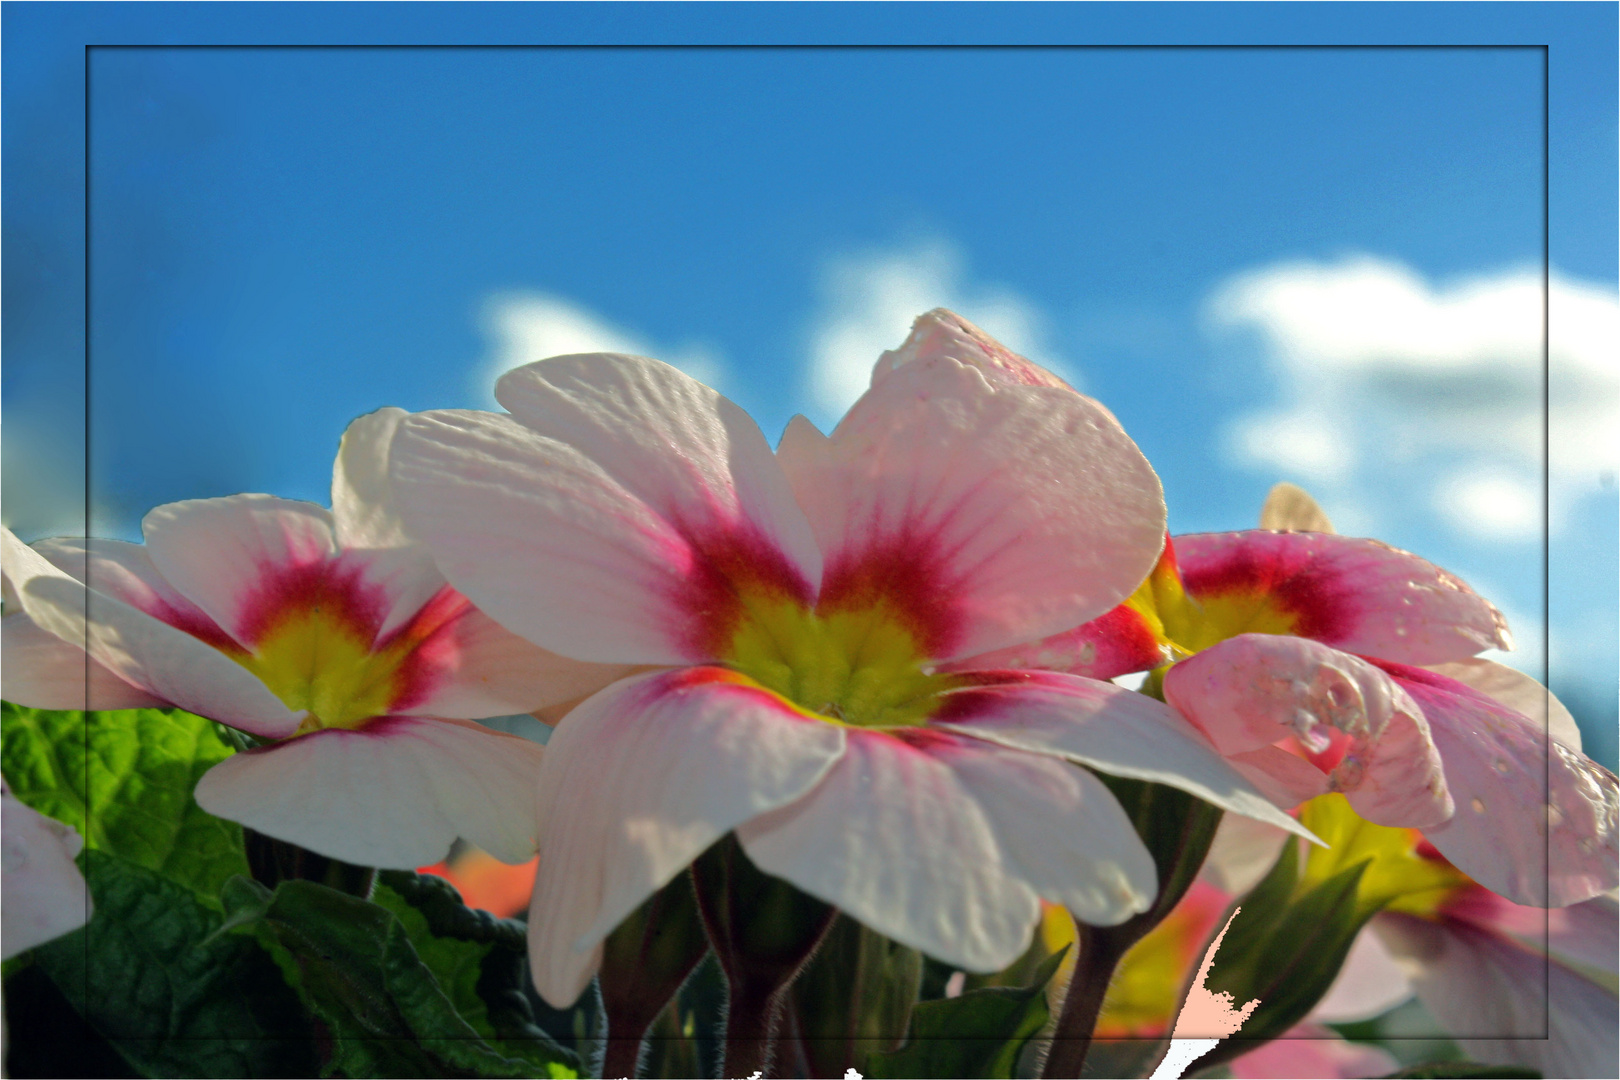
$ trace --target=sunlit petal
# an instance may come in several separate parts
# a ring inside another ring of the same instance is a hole
[[[331,728],[229,757],[205,774],[196,787],[197,803],[209,812],[332,858],[361,865],[409,869],[441,860],[458,835],[510,862],[526,861],[534,852],[535,793],[543,750],[536,744],[464,721],[385,717],[357,729]]]
[[[1224,621],[1221,637],[1248,631],[1297,634],[1358,654],[1417,664],[1431,664],[1466,659],[1488,648],[1512,648],[1502,614],[1456,577],[1416,556],[1376,541],[1320,533],[1256,531],[1178,536],[1174,539],[1182,577],[1188,592],[1203,605],[1208,617]]]
[[[982,374],[947,357],[905,364],[872,387],[826,440],[808,438],[801,423],[786,436],[778,454],[827,558],[819,605],[826,610],[883,600],[915,612],[931,657],[946,660],[1003,648],[1076,627],[1125,599],[1152,567],[1162,547],[1164,512],[1159,481],[1135,445],[1102,406],[1067,389],[988,383]]]
[[[825,774],[844,751],[844,729],[804,714],[740,676],[714,667],[641,675],[610,686],[576,708],[550,740],[540,782],[541,860],[531,912],[530,953],[534,982],[544,998],[560,1008],[571,1004],[592,976],[601,940],[632,910],[726,833],[760,814],[799,798]]]
[[[1172,667],[1164,678],[1165,700],[1208,734],[1222,753],[1232,755],[1255,750],[1291,736],[1312,752],[1321,753],[1333,746],[1333,732],[1349,738],[1330,774],[1332,789],[1345,792],[1360,815],[1384,825],[1422,827],[1439,824],[1453,814],[1440,759],[1422,712],[1394,680],[1366,661],[1308,639],[1265,634],[1244,634],[1219,643]]]

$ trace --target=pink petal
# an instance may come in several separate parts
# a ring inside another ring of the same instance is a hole
[[[392,451],[397,498],[411,530],[431,547],[446,578],[500,624],[549,650],[583,660],[614,663],[678,664],[713,658],[726,648],[742,608],[738,589],[809,602],[820,564],[795,564],[753,520],[734,516],[766,497],[743,498],[742,491],[783,483],[773,460],[758,464],[746,447],[738,447],[739,467],[750,479],[728,495],[701,486],[730,483],[719,461],[693,467],[688,483],[649,502],[577,449],[536,433],[510,417],[466,410],[416,414],[402,423]],[[700,515],[691,504],[706,492],[716,504]],[[685,443],[665,448],[669,454],[711,452]],[[716,421],[712,439],[721,439],[726,430]],[[667,517],[664,510],[691,516],[689,520]]]
[[[1382,663],[1422,709],[1445,763],[1446,781],[1456,801],[1456,813],[1446,824],[1425,829],[1425,835],[1452,863],[1484,886],[1520,904],[1557,907],[1586,900],[1617,885],[1617,849],[1620,845],[1620,804],[1615,775],[1579,753],[1547,737],[1541,726],[1463,684],[1425,669]]]
[[[225,654],[197,638],[112,597],[93,593],[5,530],[0,530],[7,579],[32,623],[68,644],[88,651],[93,659],[124,681],[164,701],[263,737],[280,738],[295,732],[305,713],[290,711],[263,683]]]
[[[1224,755],[1240,755],[1294,735],[1309,750],[1318,754],[1333,745],[1333,731],[1345,735],[1343,756],[1330,773],[1331,790],[1344,791],[1357,812],[1370,821],[1389,826],[1424,827],[1447,820],[1454,808],[1425,715],[1393,680],[1368,662],[1308,639],[1269,634],[1243,634],[1217,644],[1172,667],[1164,679],[1165,700],[1208,734]]]
[[[1548,909],[1519,905],[1477,885],[1448,899],[1443,910],[1447,920],[1463,922],[1496,934],[1510,936],[1526,947],[1545,952],[1561,963],[1577,971],[1589,971],[1597,981],[1613,983],[1620,966],[1620,929],[1616,899],[1608,894],[1565,907]]]
[[[114,598],[224,651],[239,650],[242,645],[167,581],[152,562],[144,545],[98,538],[63,537],[40,541],[31,546],[50,562],[76,580],[84,583],[97,594]]]
[[[1073,389],[1069,384],[1048,370],[1012,352],[960,315],[943,308],[936,308],[917,318],[907,339],[898,349],[884,352],[877,361],[872,377],[874,384],[902,365],[943,356],[976,368],[992,380],[1018,384]]]
[[[962,732],[1006,747],[1067,758],[1106,773],[1170,785],[1235,813],[1265,821],[1315,841],[1312,833],[1264,798],[1219,755],[1204,736],[1163,703],[1115,685],[1057,673],[1002,671],[972,673],[977,684],[947,693],[944,706],[929,722],[945,730]]]
[[[1164,508],[1158,480],[1135,445],[1102,406],[1069,390],[988,382],[981,373],[944,356],[899,366],[857,402],[827,441],[810,438],[802,422],[789,427],[778,454],[827,558],[818,607],[824,612],[883,603],[902,614],[928,656],[948,660],[1003,648],[1073,628],[1106,611],[1128,596],[1153,566],[1163,543]]]
[[[264,593],[279,591],[271,579],[273,572],[321,566],[336,552],[330,513],[316,505],[262,495],[240,495],[223,498],[191,500],[158,506],[142,519],[147,551],[154,566],[172,586],[240,642],[251,646],[265,617],[264,608],[279,598]]]
[[[1504,665],[1481,659],[1475,658],[1451,663],[1429,666],[1429,670],[1459,682],[1492,698],[1505,707],[1524,716],[1549,733],[1551,737],[1572,750],[1582,750],[1582,736],[1574,718],[1550,690],[1531,677]]]
[[[43,816],[7,793],[0,794],[0,843],[4,849],[0,877],[4,915],[0,923],[0,958],[6,959],[81,927],[90,919],[92,903],[83,877],[73,860],[83,846],[83,840],[73,828]]]
[[[365,583],[381,587],[388,597],[388,610],[376,632],[378,637],[385,637],[413,618],[446,584],[427,549],[408,536],[396,506],[388,471],[389,451],[399,424],[409,414],[399,408],[384,408],[353,420],[345,431],[334,467],[332,487],[333,527],[338,547],[346,552],[348,567],[361,567]]]
[[[398,711],[410,715],[476,719],[534,711],[587,696],[636,670],[633,666],[588,663],[563,657],[534,645],[507,630],[470,605],[415,649],[406,663],[422,669],[422,693]]]
[[[1251,750],[1227,755],[1227,762],[1278,807],[1289,808],[1332,790],[1329,775],[1308,761],[1278,746],[1270,745]]]
[[[88,658],[82,648],[69,644],[36,626],[22,610],[0,617],[0,682],[7,700],[29,707],[60,710],[119,709],[167,706],[167,702],[120,679],[107,668]]]
[[[360,865],[408,869],[440,861],[458,836],[510,863],[526,862],[535,850],[535,795],[543,749],[535,743],[460,720],[384,717],[357,729],[330,728],[229,757],[205,774],[194,791],[199,806],[211,813],[327,856]]]
[[[1412,996],[1413,988],[1404,968],[1392,957],[1379,936],[1369,929],[1364,929],[1356,938],[1332,986],[1310,1013],[1309,1019],[1321,1023],[1350,1023],[1371,1019],[1382,1014]]]
[[[980,670],[1033,668],[1061,672],[1101,680],[1152,669],[1170,661],[1168,650],[1139,612],[1122,604],[1079,627],[1035,641],[975,656],[949,666],[955,670]]]
[[[1293,616],[1293,633],[1360,655],[1379,656],[1407,663],[1430,664],[1466,659],[1487,648],[1511,649],[1511,640],[1501,613],[1454,576],[1414,555],[1375,541],[1327,534],[1259,531],[1178,536],[1174,539],[1182,578],[1188,593],[1202,601],[1221,596],[1252,597]]]
[[[1229,1066],[1232,1076],[1241,1080],[1296,1080],[1309,1077],[1330,1080],[1341,1078],[1376,1077],[1388,1075],[1399,1069],[1399,1062],[1388,1052],[1374,1046],[1349,1042],[1328,1029],[1302,1023],[1283,1035],[1233,1060]]]
[[[1280,852],[1282,844],[1290,840],[1290,834],[1273,825],[1236,815],[1224,815],[1218,828],[1201,872],[1202,877],[1231,896],[1240,896],[1250,891],[1273,866]]]
[[[815,785],[844,751],[845,730],[799,711],[746,678],[716,667],[649,673],[613,684],[576,708],[551,738],[540,780],[541,859],[531,909],[530,960],[536,986],[547,1001],[564,1008],[576,999],[596,967],[601,940],[646,898],[678,874],[715,841],[752,818],[798,798]]]
[[[1080,916],[1101,924],[1115,924],[1147,907],[1156,891],[1155,868],[1125,815],[1100,781],[1063,762],[927,729],[897,729],[891,732],[850,729],[847,753],[808,796],[739,827],[743,847],[760,867],[837,906],[876,931],[965,970],[986,972],[1002,969],[1026,949],[1039,912],[1037,896],[1073,907]]]
[[[1459,921],[1434,922],[1403,914],[1383,913],[1372,924],[1393,954],[1410,965],[1417,994],[1447,1033],[1457,1040],[1468,1057],[1488,1063],[1526,1065],[1549,1077],[1600,1077],[1613,1075],[1616,1058],[1616,997],[1613,989],[1601,985],[1506,938]]]

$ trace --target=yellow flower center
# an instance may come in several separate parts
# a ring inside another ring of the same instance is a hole
[[[403,638],[379,652],[372,652],[372,637],[348,620],[317,607],[290,612],[277,621],[258,642],[252,652],[236,657],[237,661],[261,679],[289,709],[309,711],[298,734],[331,727],[352,728],[387,712],[398,696],[401,668],[410,646]]]
[[[1441,907],[1459,890],[1470,885],[1472,880],[1443,860],[1425,857],[1417,851],[1423,836],[1415,829],[1385,827],[1367,821],[1354,812],[1345,796],[1336,793],[1320,796],[1302,805],[1300,821],[1330,846],[1323,848],[1311,846],[1296,891],[1301,893],[1359,863],[1368,863],[1358,884],[1358,899],[1370,909],[1402,912],[1430,919],[1438,919]]]
[[[792,598],[762,594],[744,597],[741,615],[721,656],[729,666],[810,713],[833,722],[872,728],[915,726],[924,723],[938,706],[938,694],[960,684],[953,676],[933,673],[914,635],[895,612],[883,603],[820,614]]]
[[[1269,592],[1236,584],[1227,589],[1207,589],[1196,599],[1185,588],[1169,547],[1153,570],[1124,604],[1139,614],[1156,637],[1170,645],[1179,660],[1242,633],[1296,634],[1299,617],[1278,604]]]

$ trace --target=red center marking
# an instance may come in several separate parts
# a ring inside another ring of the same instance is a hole
[[[1182,581],[1188,593],[1199,599],[1237,593],[1261,596],[1294,618],[1295,635],[1330,642],[1346,635],[1352,614],[1348,603],[1354,594],[1344,583],[1343,575],[1322,552],[1291,543],[1276,543],[1274,533],[1257,532],[1226,534],[1221,539],[1231,538],[1211,552],[1197,552],[1181,566]],[[1184,559],[1188,538],[1184,538]]]

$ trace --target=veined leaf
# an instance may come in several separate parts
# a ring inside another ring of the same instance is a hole
[[[369,902],[310,882],[286,880],[273,893],[245,882],[227,893],[239,931],[249,931],[268,947],[307,1005],[327,1024],[334,1040],[331,1067],[349,1075],[529,1077],[538,1073],[556,1078],[579,1075],[558,1049],[555,1060],[537,1063],[526,1055],[515,1056],[492,1045],[457,1009],[457,998],[465,1002],[470,952],[457,954],[456,947],[428,934],[423,943],[428,954],[447,966],[448,993],[413,943],[405,922],[385,905]],[[487,950],[490,946],[473,942],[473,950]],[[426,927],[426,916],[416,925],[419,933]]]
[[[247,873],[240,826],[203,812],[192,796],[200,775],[232,753],[213,722],[180,710],[149,709],[91,712],[38,710],[5,703],[0,704],[0,767],[14,796],[37,811],[77,828],[91,849],[106,852],[189,887],[203,903],[217,909],[219,890],[232,875]]]
[[[315,1072],[314,1037],[309,1018],[265,951],[251,938],[218,934],[222,917],[188,890],[151,870],[93,849],[81,857],[96,906],[88,926],[35,949],[36,962],[86,1020],[141,1073],[152,1076],[308,1076]]]

